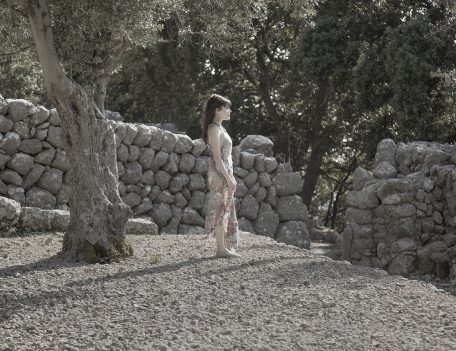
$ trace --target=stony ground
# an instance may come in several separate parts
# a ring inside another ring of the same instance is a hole
[[[456,350],[456,297],[429,284],[388,275],[382,271],[358,267],[287,246],[280,245],[266,238],[243,233],[240,259],[213,259],[211,249],[201,236],[190,235],[158,236],[129,236],[135,251],[135,257],[109,265],[86,265],[65,263],[55,256],[60,247],[62,235],[57,233],[19,238],[0,239],[0,350],[323,350]]]

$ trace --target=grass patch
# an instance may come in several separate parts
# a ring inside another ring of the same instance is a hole
[[[155,253],[148,255],[148,260],[151,265],[154,265],[160,263],[161,259],[161,255],[156,253]]]

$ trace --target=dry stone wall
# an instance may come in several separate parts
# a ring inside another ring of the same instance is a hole
[[[210,159],[210,152],[203,140],[191,140],[187,135],[177,134],[152,126],[111,121],[116,136],[117,156],[119,176],[119,190],[123,200],[133,210],[134,216],[150,218],[158,225],[161,233],[181,233],[202,232],[207,209],[208,193],[206,176]],[[25,100],[2,99],[0,95],[0,195],[15,200],[22,206],[52,209],[68,210],[70,191],[70,165],[63,148],[65,135],[60,125],[60,119],[55,109],[49,110],[41,106],[36,106]],[[233,149],[234,172],[238,184],[235,196],[240,229],[268,236],[289,244],[309,248],[310,242],[307,226],[309,222],[307,210],[298,194],[302,190],[303,180],[300,172],[293,172],[289,164],[278,163],[272,155],[272,141],[261,136],[249,136]]]
[[[416,274],[444,278],[456,278],[456,146],[425,142],[400,143],[396,145],[392,139],[385,139],[378,144],[373,174],[361,168],[356,169],[353,178],[353,190],[347,194],[346,227],[342,235],[341,248],[342,257],[356,264],[385,269],[393,274],[410,275]]]

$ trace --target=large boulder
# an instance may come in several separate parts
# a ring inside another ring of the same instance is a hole
[[[64,149],[64,143],[65,135],[63,130],[61,127],[57,127],[51,126],[49,129],[46,141],[54,147]]]
[[[139,162],[144,170],[152,169],[152,165],[154,160],[155,154],[155,150],[154,150],[150,148],[141,148],[140,150],[140,154],[138,162]]]
[[[31,132],[28,122],[29,121],[18,121],[14,123],[13,132],[17,133],[19,135],[22,140],[30,138],[31,136],[30,132]]]
[[[0,133],[5,133],[10,132],[13,128],[14,122],[10,119],[0,114]]]
[[[38,207],[44,209],[51,209],[55,208],[56,204],[56,198],[53,194],[48,191],[38,187],[33,187],[26,192],[26,205],[32,207]]]
[[[190,174],[189,179],[189,190],[193,191],[194,190],[198,190],[202,191],[206,190],[206,183],[204,177],[200,174]]]
[[[143,218],[132,218],[127,221],[125,228],[125,231],[127,235],[158,235],[158,226],[153,222],[147,219]]]
[[[306,223],[297,221],[288,221],[280,224],[275,239],[280,242],[306,249],[310,249],[310,237],[307,228]]]
[[[155,150],[160,150],[163,140],[163,130],[159,128],[155,127],[150,127],[152,131],[152,139],[149,145],[149,147],[153,148]]]
[[[23,207],[20,218],[20,230],[24,232],[52,231],[53,220],[55,215],[55,212],[51,210],[44,210],[39,208],[33,207]]]
[[[259,209],[259,205],[254,196],[253,196],[249,194],[245,196],[241,202],[239,210],[239,216],[244,217],[250,220],[256,220],[258,213]]]
[[[373,174],[374,172],[374,176],[380,179],[386,179],[395,178],[397,174],[397,172],[396,168],[389,163],[387,162],[380,162],[375,168]]]
[[[396,156],[397,146],[392,139],[383,139],[377,146],[377,151],[375,157],[375,165],[378,165],[383,162],[389,163],[390,165],[395,166],[396,162]]]
[[[403,178],[405,179],[391,179],[387,181],[381,186],[378,188],[377,193],[378,197],[382,200],[388,196],[394,194],[406,193],[410,191],[414,188],[413,183],[413,181]]]
[[[347,195],[347,203],[349,206],[356,207],[362,209],[372,209],[378,206],[379,202],[378,200],[377,193],[373,191],[350,191]]]
[[[128,206],[131,208],[140,204],[141,200],[141,196],[140,195],[133,192],[129,192],[131,193],[126,194],[126,196],[122,197],[122,201]]]
[[[46,149],[35,156],[35,162],[46,166],[50,166],[51,165],[56,153],[56,150],[54,149]]]
[[[42,150],[42,143],[40,139],[34,138],[35,139],[30,139],[22,140],[18,148],[18,150],[31,155],[35,155],[41,152]]]
[[[301,221],[308,222],[309,218],[307,208],[303,203],[301,197],[297,195],[293,195],[289,196],[284,196],[279,198],[277,210],[281,221]]]
[[[129,162],[125,164],[125,173],[119,179],[127,185],[130,184],[136,184],[141,180],[142,176],[142,168],[141,164],[135,161],[133,162]]]
[[[177,139],[176,144],[174,150],[177,153],[181,154],[190,152],[194,146],[191,138],[184,134],[177,134]]]
[[[193,146],[191,152],[194,156],[198,157],[202,155],[204,151],[208,148],[207,144],[201,139],[195,139],[197,140],[193,140]]]
[[[176,193],[182,191],[183,187],[188,184],[189,180],[189,176],[187,174],[183,173],[178,173],[170,180],[169,187],[169,191],[172,193]]]
[[[0,170],[3,170],[11,158],[11,156],[0,153]]]
[[[143,147],[147,145],[151,142],[152,138],[152,131],[148,126],[142,125],[138,125],[137,128],[137,133],[132,143],[137,146],[139,147]]]
[[[303,184],[304,182],[300,172],[291,172],[289,173],[279,173],[275,175],[272,181],[275,188],[278,196],[282,196],[291,195],[298,193],[302,190]]]
[[[390,274],[401,275],[407,275],[411,273],[415,270],[416,266],[417,258],[415,253],[411,253],[405,252],[407,253],[402,253],[393,258],[388,267],[388,271]]]
[[[240,146],[241,150],[255,150],[256,152],[264,154],[266,156],[272,156],[273,152],[273,142],[266,137],[259,135],[249,135],[241,141]]]
[[[162,168],[164,171],[172,175],[173,175],[178,172],[179,168],[180,157],[179,156],[177,153],[172,152],[171,154],[170,152],[168,159],[166,163]]]
[[[156,184],[160,187],[160,189],[164,190],[168,188],[171,178],[171,176],[167,173],[163,171],[159,170],[155,175],[155,180]]]
[[[124,137],[122,141],[125,145],[131,145],[135,139],[138,133],[138,129],[137,125],[129,123],[127,123]]]
[[[28,173],[32,167],[34,163],[34,161],[33,157],[27,154],[21,153],[15,153],[11,159],[8,163],[8,167],[12,169],[21,175],[24,175]]]
[[[155,223],[161,228],[165,226],[170,218],[173,216],[171,209],[169,205],[170,204],[161,203],[159,204],[155,204],[153,209],[152,211],[152,215]]]
[[[166,164],[169,157],[169,154],[165,152],[161,151],[157,152],[159,153],[156,153],[153,161],[151,167],[153,171],[158,171],[162,166]]]
[[[8,113],[11,117],[13,121],[18,121],[23,120],[30,116],[34,111],[34,107],[32,103],[26,100],[20,99],[7,99],[8,107]]]
[[[265,165],[266,171],[267,173],[271,173],[272,171],[276,170],[276,169],[278,165],[278,161],[273,157],[265,157]]]
[[[244,217],[240,217],[238,220],[239,229],[247,232],[254,233],[254,227],[252,223],[247,219]]]
[[[205,201],[205,192],[199,191],[193,191],[192,194],[192,198],[190,199],[189,206],[195,209],[200,210],[204,207]]]
[[[196,159],[195,156],[189,153],[184,153],[180,158],[179,167],[179,171],[185,173],[190,173],[193,168],[195,164]]]
[[[23,187],[26,191],[38,181],[45,170],[44,166],[40,164],[34,164],[28,174],[24,177],[23,182]]]
[[[60,189],[62,185],[63,177],[63,172],[60,170],[56,169],[52,169],[48,171],[46,171],[43,173],[38,181],[38,186],[49,191],[54,194],[56,194]]]
[[[266,203],[262,203],[260,207],[257,219],[255,220],[254,227],[255,233],[267,236],[273,238],[277,230],[279,223],[279,215],[274,211],[270,205]]]
[[[0,196],[0,236],[2,236],[2,232],[6,232],[16,225],[20,218],[21,211],[21,207],[20,203],[8,198]]]
[[[149,212],[153,207],[152,200],[151,202],[150,198],[146,197],[147,198],[142,199],[141,203],[133,208],[133,212],[135,216],[143,214]]]
[[[29,120],[32,126],[36,126],[40,125],[45,122],[46,122],[49,117],[49,110],[42,106],[38,106],[34,108],[34,111]]]
[[[372,174],[368,172],[368,171],[361,167],[357,167],[355,171],[353,177],[353,184],[354,190],[362,190],[364,187],[375,179]]]
[[[177,135],[165,130],[164,132],[163,130],[163,138],[161,146],[162,151],[166,153],[170,153],[173,151],[175,147],[177,142]]]
[[[17,133],[13,132],[8,132],[1,141],[0,144],[0,150],[1,150],[8,155],[13,155],[17,150],[20,145],[20,137]]]
[[[255,155],[247,152],[241,152],[240,155],[240,163],[243,169],[250,170],[254,167],[254,165]]]
[[[11,184],[17,186],[22,186],[23,182],[22,177],[16,172],[12,170],[8,169],[7,169],[0,172],[0,179],[7,184]]]
[[[18,202],[22,205],[25,203],[25,193],[23,188],[22,187],[18,187],[14,185],[7,185],[7,191],[6,195],[10,198]]]
[[[205,221],[201,216],[195,209],[189,207],[185,207],[182,213],[182,224],[194,225],[204,227],[205,223]]]
[[[200,156],[195,160],[195,164],[192,170],[193,173],[196,173],[204,175],[207,174],[208,168],[209,168],[209,164],[211,161],[210,157],[204,156]]]
[[[66,151],[62,150],[57,150],[57,152],[55,158],[52,163],[52,167],[60,170],[65,171],[69,170],[70,166],[70,163],[66,154]]]

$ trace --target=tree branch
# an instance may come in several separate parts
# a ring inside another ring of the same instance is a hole
[[[256,88],[258,88],[258,84],[255,78],[251,72],[250,72],[246,69],[244,69],[243,72],[248,81]]]
[[[35,45],[44,74],[45,82],[49,93],[54,89],[59,89],[63,90],[66,85],[70,84],[70,80],[66,77],[62,68],[55,48],[50,17],[46,0],[22,0],[21,3],[28,16]]]

